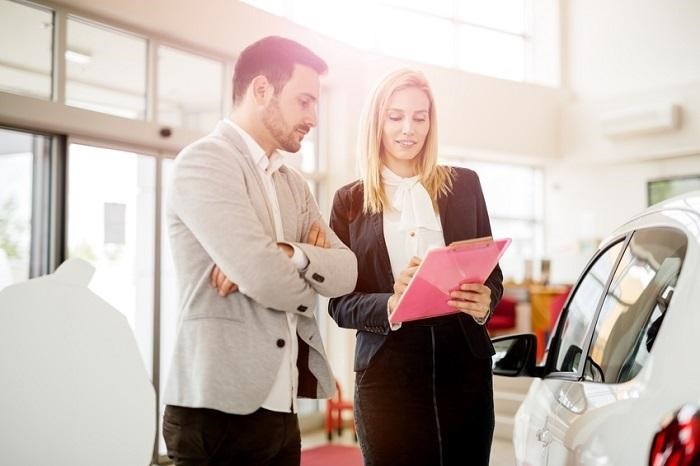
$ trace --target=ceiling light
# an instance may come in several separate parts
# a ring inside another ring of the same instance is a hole
[[[84,52],[76,52],[78,51],[68,49],[65,53],[65,59],[71,62],[78,64],[87,64],[91,62],[91,54]]]

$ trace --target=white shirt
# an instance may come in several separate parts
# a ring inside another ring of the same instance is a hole
[[[407,266],[413,256],[423,258],[428,250],[434,247],[445,246],[442,227],[439,214],[435,209],[428,193],[419,180],[419,176],[404,178],[394,173],[387,166],[382,166],[381,174],[384,190],[391,205],[391,209],[385,209],[383,213],[384,236],[394,279],[395,281]],[[392,331],[400,328],[400,324],[391,324]]]
[[[283,358],[271,391],[262,405],[266,409],[279,412],[297,412],[298,370],[296,363],[298,354],[297,327],[297,315],[290,313],[285,313],[287,318],[289,331],[287,342],[283,349],[284,353]],[[260,175],[269,202],[272,208],[273,218],[277,241],[284,242],[284,236],[280,208],[272,175],[284,164],[282,155],[277,151],[273,152],[269,158],[257,142],[244,130],[229,119],[225,119],[241,136],[248,148],[253,161]],[[292,260],[297,269],[304,270],[308,265],[308,258],[302,250],[290,244],[294,251]]]

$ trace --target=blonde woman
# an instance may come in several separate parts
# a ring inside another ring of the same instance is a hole
[[[502,273],[497,266],[485,284],[466,284],[452,294],[450,304],[462,313],[390,326],[388,318],[428,248],[492,234],[479,178],[472,170],[437,166],[437,122],[435,104],[429,84],[420,72],[401,70],[389,75],[379,84],[370,101],[360,133],[361,179],[341,188],[335,195],[330,223],[333,231],[358,257],[358,280],[353,293],[330,300],[329,312],[340,327],[358,330],[354,368],[356,372],[355,417],[365,464],[375,466],[488,465],[494,424],[491,361],[493,349],[484,326],[502,293]]]

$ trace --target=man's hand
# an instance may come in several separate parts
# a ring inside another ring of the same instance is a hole
[[[408,265],[401,273],[394,284],[394,294],[389,299],[388,303],[390,312],[394,311],[399,301],[399,300],[422,261],[419,257],[412,257]]]
[[[238,291],[238,286],[234,283],[229,280],[223,273],[217,265],[214,265],[210,278],[211,283],[213,288],[217,289],[220,296],[225,297],[234,292]]]
[[[305,241],[308,244],[319,247],[326,248],[330,248],[331,245],[329,241],[327,240],[325,231],[318,222],[314,222],[310,227],[307,237]]]

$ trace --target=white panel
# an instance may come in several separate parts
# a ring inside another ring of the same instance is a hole
[[[0,292],[0,401],[0,450],[3,464],[18,466],[38,466],[147,465],[150,461],[155,435],[155,395],[140,357],[134,338],[124,317],[86,287],[95,269],[83,261],[74,259],[63,264],[54,274],[9,287]]]

